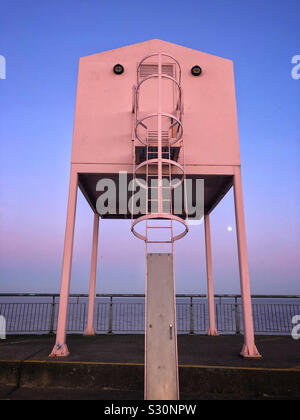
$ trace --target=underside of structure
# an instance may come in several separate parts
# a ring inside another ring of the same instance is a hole
[[[119,190],[120,185],[119,181],[120,173],[79,173],[78,177],[79,187],[94,212],[97,211],[96,203],[101,194],[96,188],[98,181],[102,179],[109,179],[113,181],[116,186],[116,214],[111,213],[101,214],[101,218],[108,219],[131,219],[132,216],[129,207],[125,213],[123,206],[120,205],[119,197],[125,192]],[[227,193],[233,185],[233,175],[201,175],[197,174],[193,175],[187,174],[184,177],[191,180],[192,190],[192,204],[196,206],[196,180],[204,180],[204,214],[209,214],[217,205]],[[128,203],[131,197],[130,184],[133,178],[132,172],[128,172],[127,176],[126,201]],[[182,218],[186,218],[186,213],[183,212],[177,216]],[[138,217],[137,215],[133,215],[134,219]]]

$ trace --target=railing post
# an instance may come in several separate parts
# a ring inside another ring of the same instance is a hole
[[[49,334],[54,334],[54,328],[55,312],[55,296],[52,296],[51,312],[50,325],[50,329]]]
[[[222,329],[222,325],[219,325],[219,311],[222,314],[221,309],[221,305],[222,299],[223,298],[219,297],[219,301],[218,303],[215,298],[215,315],[216,320],[215,318],[216,326],[217,330],[221,330]],[[219,307],[219,310],[218,309]]]
[[[193,298],[191,295],[190,300],[190,334],[194,334],[194,319],[193,302]]]
[[[111,295],[110,299],[110,303],[109,316],[109,327],[108,334],[112,334],[113,330],[112,332],[113,318],[113,298]]]
[[[240,334],[240,320],[239,313],[238,302],[238,298],[236,295],[235,300],[235,313],[236,329],[236,334]]]

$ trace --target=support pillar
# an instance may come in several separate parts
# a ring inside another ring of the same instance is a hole
[[[205,230],[205,236],[206,256],[206,260],[207,282],[208,297],[209,315],[209,327],[207,335],[212,336],[218,336],[218,335],[215,323],[215,315],[214,292],[213,282],[212,265],[212,257],[211,246],[210,223],[210,218],[208,214],[204,216]]]
[[[244,212],[242,188],[241,175],[241,171],[240,167],[235,168],[234,181],[234,189],[235,211],[236,217],[237,237],[240,277],[243,310],[244,332],[244,345],[240,354],[244,357],[250,357],[254,358],[261,357],[255,345],[252,308],[250,286],[248,262],[246,235]]]
[[[94,314],[95,294],[96,278],[97,262],[98,242],[99,220],[99,216],[96,212],[94,215],[93,235],[92,250],[91,265],[90,280],[89,299],[88,314],[88,318],[87,327],[83,335],[95,335],[94,324]]]
[[[66,332],[67,322],[68,304],[70,285],[70,279],[72,259],[74,231],[76,210],[78,177],[77,172],[71,168],[68,204],[66,224],[63,259],[61,281],[60,301],[59,306],[58,322],[56,339],[56,343],[49,357],[69,356],[68,348],[66,342]]]
[[[161,253],[148,253],[146,263],[147,276],[146,281],[146,308],[145,349],[145,400],[179,400],[179,395],[178,359],[177,342],[176,311],[175,282],[174,277],[173,254]]]

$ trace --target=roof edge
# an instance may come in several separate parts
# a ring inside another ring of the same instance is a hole
[[[220,59],[229,61],[229,62],[233,63],[233,60],[219,56],[209,53],[188,47],[187,46],[171,42],[159,39],[160,38],[155,38],[147,40],[131,44],[129,44],[119,47],[108,50],[101,51],[97,53],[91,54],[84,56],[80,57],[80,60],[87,58],[90,58],[94,56],[112,53],[112,52],[127,48],[128,48],[139,45],[146,44],[154,43],[158,42],[184,48],[190,50],[194,52],[196,51],[206,55],[209,55]]]

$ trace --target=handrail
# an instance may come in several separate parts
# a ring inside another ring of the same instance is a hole
[[[6,318],[7,334],[52,334],[56,332],[59,298],[59,294],[41,293],[0,293],[0,314]],[[96,300],[95,327],[97,333],[144,333],[145,294],[116,294],[97,294],[96,297],[104,300]],[[252,295],[254,314],[254,326],[256,334],[290,334],[292,326],[292,317],[300,313],[300,295]],[[179,333],[206,333],[208,326],[207,294],[177,294],[178,328]],[[238,334],[243,333],[242,303],[240,294],[215,294],[216,320],[217,328],[220,333],[233,333]],[[69,302],[68,333],[82,333],[85,327],[89,294],[71,294],[69,298],[74,300]]]
[[[58,297],[61,295],[58,293],[0,293],[0,298],[3,297]],[[255,299],[259,298],[282,299],[300,299],[300,295],[254,295],[256,294],[250,296]],[[145,294],[116,294],[97,294],[94,296],[99,297],[145,297]],[[176,294],[176,298],[187,298],[191,297],[196,298],[205,298],[208,296],[205,294]],[[240,298],[243,297],[239,294],[215,294],[214,297],[217,298]],[[70,294],[69,296],[70,298],[74,297],[78,298],[79,297],[85,298],[90,296],[87,294]]]

